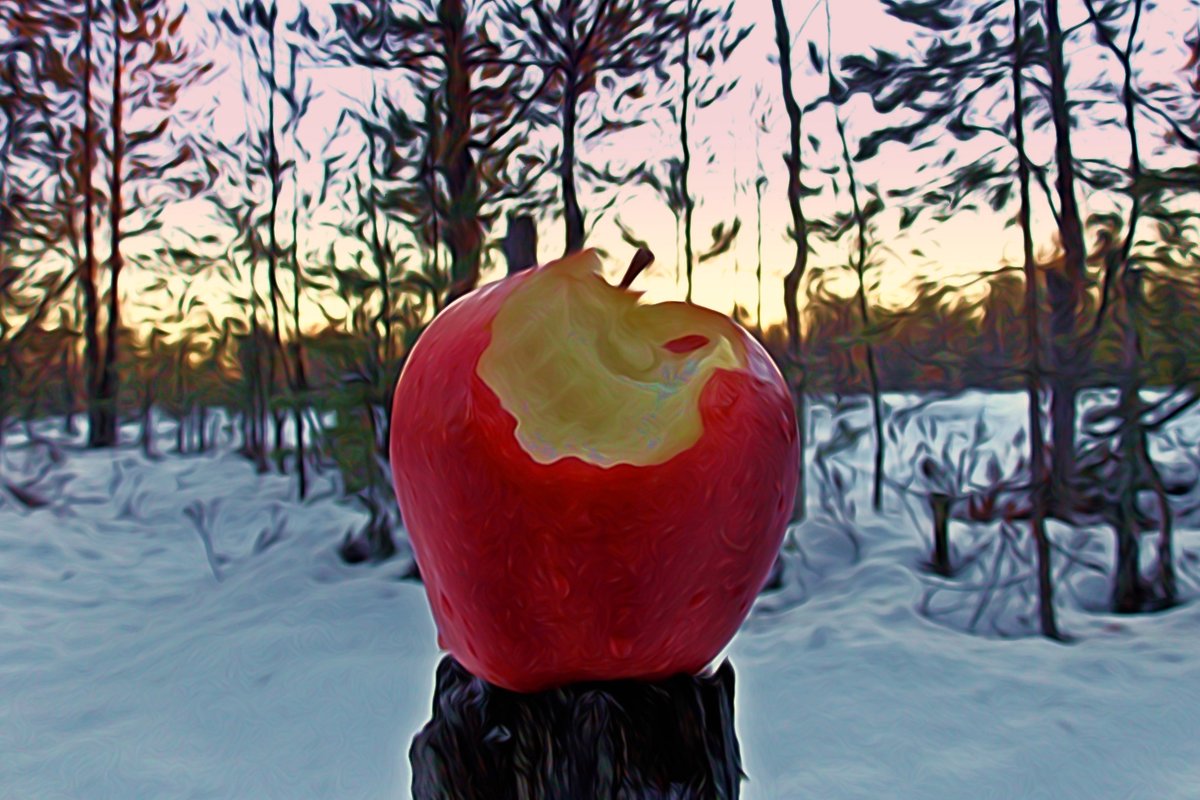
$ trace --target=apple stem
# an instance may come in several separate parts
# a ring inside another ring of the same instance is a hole
[[[619,286],[623,289],[628,289],[641,272],[642,272],[654,261],[655,257],[649,249],[643,247],[638,249],[631,261]]]

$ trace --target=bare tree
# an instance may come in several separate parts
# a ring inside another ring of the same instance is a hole
[[[544,73],[544,96],[555,112],[563,144],[557,167],[566,229],[566,253],[582,250],[586,239],[585,215],[578,196],[577,174],[580,170],[579,144],[644,123],[636,112],[640,101],[647,96],[647,80],[667,57],[679,29],[680,19],[671,9],[671,0],[532,0],[526,3],[503,0],[496,16],[517,41],[517,60]],[[687,0],[689,9],[695,9],[696,0]]]
[[[884,209],[878,190],[867,186],[870,197],[866,204],[860,203],[859,185],[849,147],[841,108],[846,96],[844,88],[835,79],[832,46],[832,17],[829,0],[825,0],[827,31],[827,49],[826,67],[830,98],[834,105],[834,116],[852,208],[844,223],[834,223],[832,236],[836,241],[852,224],[856,232],[855,251],[852,262],[857,281],[856,301],[859,313],[871,401],[874,444],[874,461],[872,493],[872,504],[875,511],[882,511],[882,489],[885,472],[885,454],[886,444],[883,432],[883,412],[875,349],[871,339],[871,323],[866,283],[869,256],[871,220]]]
[[[108,104],[107,197],[109,251],[107,313],[102,363],[94,397],[99,409],[93,418],[97,429],[88,431],[91,446],[115,446],[118,442],[118,353],[121,325],[121,300],[120,279],[125,263],[123,243],[160,227],[158,220],[168,198],[193,195],[205,185],[207,175],[197,173],[194,148],[186,139],[188,118],[175,107],[182,90],[203,80],[212,68],[211,63],[195,59],[179,35],[183,14],[172,14],[161,0],[112,0],[107,19],[109,90]],[[125,75],[139,78],[126,86]],[[84,152],[92,150],[85,142]],[[132,218],[132,227],[124,226]]]
[[[1163,480],[1149,453],[1142,416],[1147,407],[1142,399],[1143,372],[1140,318],[1143,314],[1142,263],[1134,249],[1144,210],[1164,208],[1164,186],[1147,191],[1138,124],[1135,54],[1144,10],[1143,0],[1124,2],[1085,0],[1085,5],[1098,40],[1111,53],[1119,68],[1120,82],[1118,93],[1130,155],[1127,176],[1128,213],[1107,218],[1112,231],[1101,238],[1107,243],[1100,305],[1092,331],[1098,332],[1113,295],[1120,298],[1121,362],[1118,399],[1114,411],[1119,423],[1117,437],[1117,494],[1115,501],[1116,564],[1112,601],[1114,610],[1128,612],[1173,605],[1177,599],[1172,550],[1172,513]],[[1140,572],[1140,534],[1138,494],[1144,487],[1153,491],[1157,503],[1160,525],[1158,586],[1147,585]],[[1125,43],[1119,43],[1121,17],[1129,12]]]
[[[449,254],[449,289],[443,300],[448,303],[472,290],[478,284],[487,231],[504,203],[522,199],[536,205],[532,181],[545,161],[526,149],[526,137],[539,100],[549,82],[548,72],[539,78],[524,62],[505,54],[500,44],[492,40],[486,14],[500,14],[498,6],[476,7],[467,0],[422,0],[412,3],[370,0],[334,5],[338,24],[336,35],[324,45],[330,57],[380,70],[398,71],[412,80],[413,95],[422,99],[422,114],[417,118],[397,104],[390,107],[388,123],[380,128],[379,157],[398,172],[420,164],[424,176],[408,185],[417,192],[437,198],[427,216]],[[395,193],[398,210],[411,209],[411,195]]]
[[[689,187],[692,164],[693,143],[688,131],[694,108],[698,111],[712,105],[736,86],[737,79],[723,80],[715,74],[716,63],[726,61],[750,32],[750,27],[736,28],[730,26],[733,13],[732,2],[719,9],[705,7],[700,0],[685,0],[682,24],[684,33],[682,50],[679,59],[682,68],[679,111],[671,106],[672,115],[677,116],[681,149],[680,170],[680,192],[682,196],[684,217],[684,272],[686,280],[686,302],[692,302],[694,260],[693,221],[696,204]],[[695,60],[703,64],[709,69],[699,80],[695,75]],[[699,41],[693,53],[693,41]]]
[[[798,302],[798,296],[807,266],[809,253],[808,222],[802,208],[803,185],[801,176],[803,165],[801,142],[803,120],[801,107],[796,99],[793,83],[792,41],[782,0],[772,0],[782,94],[788,119],[788,152],[783,156],[788,172],[787,198],[792,221],[791,234],[794,238],[796,249],[793,265],[783,282],[787,332],[788,364],[798,427],[800,460],[799,481],[792,516],[793,520],[804,519],[806,498],[805,453],[807,432],[805,392],[806,379]]]
[[[1037,554],[1038,598],[1039,620],[1042,634],[1050,638],[1059,638],[1053,598],[1053,578],[1050,545],[1045,525],[1048,481],[1041,407],[1041,388],[1042,378],[1038,273],[1033,244],[1030,165],[1025,142],[1025,73],[1028,54],[1024,0],[1013,0],[1012,77],[1012,126],[1019,190],[1018,224],[1021,230],[1024,283],[1024,308],[1027,354],[1026,390],[1028,406],[1030,481],[1030,526]]]

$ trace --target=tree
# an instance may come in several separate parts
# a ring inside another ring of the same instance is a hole
[[[254,127],[247,132],[247,145],[252,155],[252,166],[244,175],[248,191],[258,194],[258,179],[262,180],[265,197],[255,198],[254,228],[263,228],[261,250],[265,257],[272,346],[267,349],[266,403],[274,423],[276,451],[283,449],[283,411],[272,400],[279,388],[280,375],[290,388],[293,384],[292,373],[287,364],[281,308],[282,292],[279,280],[279,263],[283,254],[279,239],[280,205],[287,173],[296,173],[296,159],[284,160],[281,154],[282,129],[289,123],[280,124],[280,105],[286,98],[292,110],[291,128],[299,121],[300,104],[295,93],[295,48],[291,47],[291,86],[280,84],[278,8],[274,2],[247,0],[237,7],[237,19],[226,9],[219,15],[210,12],[210,17],[219,20],[225,31],[234,36],[242,58],[249,54],[252,82],[243,75],[243,97],[247,105],[247,119]],[[278,463],[281,470],[284,464],[281,458]]]
[[[1042,7],[1046,34],[1046,59],[1049,82],[1049,106],[1055,137],[1055,186],[1059,205],[1057,215],[1060,242],[1063,248],[1063,270],[1047,272],[1047,294],[1051,306],[1050,329],[1053,373],[1051,379],[1051,409],[1053,448],[1051,479],[1054,502],[1060,505],[1070,498],[1075,469],[1076,398],[1080,373],[1079,358],[1085,354],[1078,352],[1075,336],[1085,290],[1087,255],[1075,184],[1076,164],[1072,149],[1071,118],[1066,83],[1065,36],[1060,23],[1059,0],[1045,0]]]
[[[206,176],[196,174],[193,147],[180,137],[168,137],[167,133],[188,120],[175,110],[177,98],[185,88],[202,80],[212,67],[212,63],[196,61],[178,34],[183,18],[182,13],[172,15],[163,0],[112,0],[109,17],[109,40],[111,63],[109,111],[108,188],[109,266],[108,309],[104,355],[97,395],[101,408],[99,431],[91,443],[100,447],[118,444],[118,348],[121,314],[120,276],[126,260],[121,245],[127,240],[160,227],[157,218],[165,205],[161,192],[153,202],[145,191],[148,181],[181,197],[197,193],[204,185]],[[147,111],[157,120],[154,126],[132,124],[140,113],[143,120]],[[137,228],[125,229],[123,225],[130,216],[136,218]],[[138,75],[138,82],[125,86],[125,74]],[[125,192],[130,189],[132,204],[125,206]]]
[[[101,331],[95,240],[97,196],[93,182],[98,150],[98,111],[94,102],[97,54],[94,32],[97,11],[94,1],[44,0],[35,3],[6,5],[0,12],[6,27],[17,35],[6,56],[6,84],[16,105],[6,104],[6,109],[26,109],[21,114],[8,115],[5,155],[5,228],[13,233],[18,220],[6,198],[16,198],[25,204],[24,229],[49,252],[66,245],[72,250],[61,255],[74,261],[74,276],[83,294],[84,357],[86,366],[85,391],[88,409],[90,443],[96,445],[104,426],[104,406],[99,397],[102,360]],[[45,137],[30,138],[29,109],[36,107],[46,116]],[[15,194],[10,191],[19,184],[26,188]],[[43,186],[43,192],[32,192],[32,186]],[[18,65],[27,57],[24,69]],[[11,160],[20,154],[22,161]]]
[[[237,191],[236,199],[217,201],[230,210],[241,208],[233,217],[246,221],[233,227],[242,241],[238,249],[249,264],[251,341],[258,342],[255,277],[260,260],[265,261],[270,319],[270,345],[265,347],[267,377],[249,397],[257,419],[269,413],[273,420],[277,467],[285,470],[284,424],[290,406],[295,440],[293,453],[300,499],[307,494],[307,462],[305,452],[305,402],[308,390],[300,317],[305,278],[300,256],[300,217],[312,197],[299,189],[299,164],[309,156],[299,144],[299,127],[315,96],[310,81],[301,81],[297,73],[312,31],[306,11],[302,10],[280,30],[277,5],[250,0],[237,7],[236,16],[227,10],[209,15],[233,39],[243,63],[242,86],[249,127],[234,143],[218,142],[215,146],[231,161],[230,188]],[[283,319],[287,309],[279,272],[289,265],[292,282],[290,334]],[[290,218],[291,240],[285,245],[279,231],[285,221],[284,190],[289,176],[292,184]],[[257,426],[252,426],[248,453],[265,466],[266,437],[253,434]],[[252,356],[261,354],[256,344]]]
[[[693,103],[697,111],[712,105],[736,86],[737,79],[721,81],[714,73],[715,62],[727,60],[750,32],[751,28],[730,28],[733,11],[733,3],[719,9],[705,8],[698,0],[686,0],[682,23],[684,32],[682,51],[679,58],[682,67],[680,105],[677,115],[672,105],[672,115],[677,116],[681,148],[680,171],[680,191],[683,200],[684,220],[684,262],[686,282],[686,301],[691,303],[693,284],[692,274],[694,265],[693,220],[696,205],[689,188],[689,181],[692,165],[692,143],[689,131]],[[708,73],[698,82],[693,74],[693,35],[700,39],[694,58],[708,67]]]
[[[1054,615],[1050,544],[1045,529],[1047,479],[1040,409],[1042,373],[1037,270],[1032,235],[1031,188],[1034,166],[1027,153],[1026,138],[1030,106],[1024,90],[1030,65],[1044,62],[1043,37],[1020,0],[1015,0],[1010,14],[1005,14],[1001,3],[972,8],[964,4],[949,6],[917,0],[888,0],[888,12],[927,33],[910,56],[877,51],[872,57],[852,56],[842,60],[849,93],[868,93],[877,111],[887,114],[906,112],[908,118],[879,128],[861,141],[858,158],[873,158],[889,142],[905,143],[914,150],[928,148],[944,130],[950,132],[956,141],[986,148],[979,155],[919,185],[892,190],[893,197],[916,197],[916,205],[902,209],[901,229],[911,227],[921,214],[933,209],[934,220],[943,221],[955,210],[973,207],[974,199],[982,195],[992,210],[999,213],[1011,204],[1014,175],[1020,192],[1014,223],[1020,228],[1025,279],[1026,389],[1029,399],[1031,533],[1037,557],[1038,608],[1042,633],[1056,639],[1059,635]],[[950,145],[936,165],[922,164],[920,172],[959,161],[956,145]],[[1063,386],[1073,393],[1068,384],[1055,383],[1055,397],[1063,397]],[[1063,296],[1051,294],[1051,302],[1063,303]],[[1053,424],[1069,424],[1056,417]]]
[[[1024,310],[1027,353],[1026,389],[1028,406],[1030,460],[1030,524],[1037,555],[1038,607],[1041,633],[1049,638],[1059,638],[1053,602],[1053,581],[1050,545],[1045,525],[1048,481],[1041,407],[1041,382],[1042,378],[1038,278],[1033,242],[1030,164],[1025,143],[1025,73],[1027,57],[1027,23],[1022,0],[1013,0],[1012,68],[1012,129],[1019,189],[1018,224],[1021,232],[1025,299]]]
[[[566,231],[566,254],[582,249],[586,239],[585,216],[577,194],[578,144],[639,125],[646,121],[637,115],[647,94],[647,77],[667,57],[681,23],[668,0],[532,0],[526,3],[503,0],[498,6],[497,17],[517,43],[515,59],[522,64],[539,69],[544,76],[544,93],[539,93],[555,111],[563,145],[557,166]],[[694,9],[696,0],[687,0],[689,9]]]
[[[769,117],[769,109],[764,109],[755,117],[755,140],[756,176],[754,184],[755,193],[756,243],[756,284],[757,288],[755,320],[759,335],[763,332],[762,311],[762,300],[764,283],[762,245],[762,220],[763,193],[768,183],[762,156],[761,134],[768,131]],[[763,97],[761,85],[756,88],[755,103],[756,107]]]
[[[872,409],[872,420],[875,450],[873,476],[872,504],[875,511],[882,511],[882,486],[885,470],[885,440],[883,434],[883,414],[879,379],[872,336],[866,284],[871,222],[883,209],[883,203],[876,188],[871,186],[866,187],[871,198],[865,205],[860,201],[859,182],[856,178],[854,160],[851,156],[841,109],[846,94],[834,76],[832,44],[832,18],[829,1],[825,0],[827,27],[827,50],[826,67],[830,98],[834,105],[835,126],[841,147],[843,165],[846,171],[847,186],[852,206],[850,215],[835,221],[830,237],[836,241],[853,225],[856,233],[853,267],[857,280],[856,296],[859,313]]]
[[[1165,208],[1165,186],[1147,186],[1138,126],[1135,56],[1144,8],[1143,0],[1124,2],[1084,0],[1097,39],[1111,53],[1119,68],[1120,83],[1117,91],[1130,153],[1127,177],[1128,213],[1107,215],[1108,232],[1103,236],[1105,265],[1099,310],[1092,331],[1098,331],[1113,295],[1119,298],[1121,341],[1119,396],[1113,412],[1118,421],[1116,450],[1117,490],[1115,501],[1116,565],[1112,598],[1114,611],[1137,612],[1152,606],[1171,606],[1177,601],[1172,549],[1172,513],[1162,478],[1149,453],[1142,416],[1146,408],[1142,398],[1143,378],[1141,320],[1145,305],[1142,276],[1145,268],[1138,256],[1138,233],[1145,209],[1155,216]],[[1152,490],[1157,501],[1160,531],[1157,586],[1148,586],[1140,573],[1140,555],[1138,494],[1143,488]],[[1119,42],[1120,24],[1127,11],[1129,17],[1124,45]]]
[[[367,0],[356,4],[336,3],[337,33],[324,45],[329,57],[379,70],[398,71],[412,80],[412,96],[422,99],[420,116],[395,104],[381,147],[379,157],[398,172],[421,163],[429,180],[415,181],[410,186],[435,198],[429,218],[449,253],[449,289],[443,299],[445,304],[471,291],[479,282],[486,232],[497,216],[501,205],[513,201],[535,207],[539,198],[532,188],[544,160],[524,150],[535,107],[550,79],[544,74],[539,82],[525,64],[504,54],[483,23],[483,14],[495,10],[491,6],[469,15],[472,5],[466,0],[421,0],[413,3]],[[388,198],[396,200],[394,211],[412,210],[403,191]]]
[[[801,207],[804,190],[801,175],[803,167],[801,141],[803,117],[794,93],[791,47],[792,42],[782,0],[772,0],[778,61],[784,106],[788,117],[788,152],[783,156],[788,172],[787,198],[792,221],[791,234],[795,242],[796,250],[793,265],[783,280],[787,333],[788,368],[792,375],[793,396],[798,426],[800,459],[799,482],[792,516],[794,520],[804,519],[805,511],[805,452],[807,433],[805,394],[806,369],[803,359],[799,309],[797,299],[808,262],[809,249],[807,220]]]

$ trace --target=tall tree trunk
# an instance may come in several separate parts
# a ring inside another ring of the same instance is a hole
[[[850,153],[844,124],[840,114],[840,100],[835,98],[835,125],[841,146],[852,203],[853,217],[858,231],[855,266],[857,281],[857,304],[864,337],[864,344],[872,408],[873,431],[875,443],[872,500],[873,509],[877,512],[882,510],[882,484],[885,467],[885,441],[883,436],[881,398],[874,348],[867,336],[870,321],[865,283],[865,274],[867,255],[867,236],[866,221],[859,199],[853,160]],[[831,97],[836,90],[833,68],[831,7],[828,0],[825,5],[827,20],[827,56],[826,63]]]
[[[483,241],[482,223],[479,214],[481,200],[479,178],[470,144],[474,103],[472,93],[464,0],[440,0],[438,18],[445,34],[447,53],[447,74],[444,89],[444,112],[446,116],[445,143],[445,173],[449,197],[444,233],[451,260],[451,288],[448,300],[452,301],[470,292],[478,284]]]
[[[65,410],[64,433],[69,436],[76,435],[75,415],[77,395],[76,379],[77,375],[77,356],[75,343],[73,337],[71,343],[64,352],[64,400]]]
[[[578,91],[574,74],[568,73],[562,108],[562,124],[563,152],[560,165],[560,180],[562,188],[566,229],[566,240],[565,253],[569,254],[581,250],[585,242],[584,217],[579,204],[575,182],[576,140]]]
[[[293,416],[294,434],[296,438],[296,464],[299,499],[304,500],[307,494],[307,469],[305,457],[304,412],[303,403],[307,401],[307,380],[304,362],[303,343],[300,315],[303,277],[299,258],[298,235],[298,220],[300,201],[300,194],[294,173],[294,199],[291,220],[293,283],[293,334],[295,338],[293,343],[295,360],[293,387]],[[385,317],[385,325],[390,325],[390,307]],[[385,289],[385,301],[387,296]]]
[[[257,253],[251,256],[250,273],[250,286],[251,320],[249,341],[250,355],[249,365],[251,374],[246,377],[249,382],[250,396],[250,407],[248,411],[251,420],[249,430],[251,437],[249,454],[254,462],[257,473],[262,474],[268,471],[268,467],[265,440],[267,392],[262,367],[262,356],[261,352],[263,336],[258,310],[259,300],[255,284],[255,278],[257,270]]]
[[[1118,403],[1120,426],[1117,460],[1118,472],[1115,534],[1116,560],[1111,608],[1118,613],[1135,613],[1143,610],[1149,597],[1140,572],[1140,517],[1137,500],[1142,477],[1139,473],[1143,463],[1140,441],[1141,436],[1140,363],[1139,343],[1135,322],[1137,296],[1140,292],[1138,272],[1126,269],[1121,273],[1122,378]]]
[[[689,186],[689,179],[691,163],[691,153],[689,133],[689,102],[692,89],[690,51],[691,29],[695,13],[695,0],[688,0],[686,12],[682,61],[683,70],[682,103],[680,118],[680,135],[682,152],[681,169],[681,190],[684,207],[684,231],[686,294],[686,301],[691,303],[693,291],[693,227],[694,205]]]
[[[268,278],[271,314],[273,347],[268,351],[268,383],[267,406],[276,392],[281,364],[285,382],[290,384],[282,340],[281,321],[279,306],[280,288],[278,282],[278,258],[279,250],[277,232],[279,198],[282,190],[282,170],[279,154],[275,120],[275,107],[278,90],[275,15],[271,14],[268,32],[269,66],[268,78],[268,168],[270,183],[270,201],[268,221]],[[283,449],[283,431],[284,419],[282,411],[272,408],[270,412],[274,427],[274,445],[277,450]],[[282,458],[276,461],[280,472],[286,471],[285,462]]]
[[[1123,361],[1121,395],[1118,402],[1122,423],[1120,447],[1127,485],[1123,487],[1120,518],[1125,524],[1117,531],[1118,543],[1117,587],[1113,606],[1118,610],[1144,610],[1150,597],[1140,572],[1140,529],[1136,519],[1137,493],[1145,480],[1151,484],[1159,498],[1162,515],[1160,532],[1165,532],[1167,561],[1165,574],[1161,571],[1164,548],[1160,547],[1160,577],[1166,574],[1170,603],[1174,600],[1174,579],[1169,546],[1171,523],[1169,506],[1147,449],[1141,421],[1141,345],[1138,328],[1137,311],[1141,293],[1140,275],[1130,262],[1142,205],[1141,188],[1142,168],[1135,107],[1136,100],[1131,59],[1142,14],[1142,0],[1134,0],[1134,14],[1129,33],[1128,45],[1122,53],[1097,21],[1102,37],[1118,56],[1123,68],[1122,101],[1130,150],[1130,183],[1131,209],[1117,266],[1121,273],[1122,294],[1124,299]],[[1106,276],[1106,287],[1111,278]]]
[[[1100,40],[1114,54],[1123,69],[1122,102],[1130,151],[1130,188],[1131,208],[1120,253],[1116,259],[1107,259],[1103,294],[1095,328],[1099,329],[1112,285],[1119,272],[1125,312],[1123,322],[1123,379],[1118,406],[1122,422],[1120,447],[1125,484],[1122,488],[1122,507],[1119,512],[1117,581],[1114,590],[1113,606],[1120,610],[1141,610],[1151,602],[1168,608],[1176,602],[1176,589],[1172,550],[1172,513],[1161,477],[1150,455],[1142,422],[1141,342],[1138,324],[1142,294],[1140,274],[1130,261],[1142,209],[1141,183],[1143,174],[1136,117],[1136,100],[1132,62],[1144,5],[1143,0],[1133,0],[1133,15],[1125,48],[1120,47],[1098,15],[1092,0],[1084,0]],[[1160,518],[1159,523],[1157,596],[1153,598],[1140,573],[1140,547],[1135,519],[1137,492],[1146,484],[1155,492]]]
[[[1060,25],[1058,0],[1044,0],[1044,14],[1047,30],[1051,114],[1055,135],[1056,189],[1059,201],[1059,233],[1064,253],[1062,273],[1051,269],[1047,274],[1047,289],[1051,310],[1050,326],[1052,359],[1051,408],[1053,451],[1051,482],[1053,502],[1061,513],[1073,494],[1072,486],[1075,470],[1076,395],[1081,371],[1080,359],[1087,354],[1077,352],[1075,332],[1084,294],[1086,255],[1082,223],[1075,190],[1075,166],[1072,149],[1064,50],[1064,35]]]
[[[95,11],[92,0],[85,0],[85,14],[82,23],[83,67],[83,152],[81,182],[84,207],[83,234],[84,249],[81,282],[84,302],[85,378],[85,394],[87,401],[88,427],[88,446],[101,447],[104,422],[100,393],[102,357],[99,327],[99,302],[97,286],[95,244],[94,194],[92,178],[95,167],[96,135],[95,126],[95,113],[92,105],[93,63],[93,28]]]
[[[190,405],[187,401],[186,396],[185,374],[187,366],[187,339],[181,341],[176,367],[176,396],[179,410],[176,433],[176,452],[181,455],[187,452],[187,439],[188,413]]]
[[[110,127],[112,135],[109,211],[110,239],[110,278],[105,351],[98,395],[101,414],[96,446],[114,446],[118,444],[119,428],[119,405],[118,346],[121,323],[120,316],[119,280],[123,265],[123,256],[121,250],[121,224],[123,216],[123,162],[125,150],[123,111],[124,98],[123,77],[124,68],[121,31],[121,24],[125,16],[125,0],[114,0],[112,11],[113,74],[110,113]]]
[[[802,356],[802,342],[797,298],[808,260],[807,224],[801,205],[802,188],[801,179],[802,158],[801,144],[802,112],[795,98],[792,80],[791,40],[782,0],[771,0],[774,14],[776,44],[778,49],[780,74],[784,102],[789,121],[788,137],[789,151],[784,158],[788,171],[787,195],[796,247],[795,260],[791,270],[784,279],[784,302],[787,324],[789,371],[793,376],[792,391],[797,420],[799,444],[799,478],[792,516],[794,521],[805,517],[806,487],[805,462],[806,430],[805,386],[806,376]]]
[[[428,133],[423,154],[424,170],[423,178],[426,192],[430,205],[430,239],[432,243],[432,273],[439,285],[443,278],[440,253],[442,238],[441,212],[437,176],[439,167],[438,162],[438,149],[441,143],[443,129],[437,107],[436,96],[433,92],[427,92],[424,99],[425,109],[425,123]],[[435,315],[442,310],[443,298],[435,291],[432,298]]]
[[[761,336],[764,330],[762,319],[763,279],[762,232],[762,196],[765,183],[764,176],[760,175],[756,182],[756,221],[757,225],[756,252],[756,278],[757,290],[756,313],[756,323]]]
[[[371,184],[368,188],[369,198],[366,210],[369,215],[371,227],[370,242],[372,257],[375,263],[377,281],[380,291],[380,312],[372,328],[372,342],[381,365],[390,363],[392,334],[391,325],[391,301],[389,267],[384,250],[382,237],[379,225],[379,215],[375,182],[378,176],[376,161],[376,145],[374,136],[368,136],[368,153],[370,165]],[[379,325],[383,326],[383,335],[379,334]]]
[[[1025,143],[1023,74],[1025,66],[1023,8],[1022,0],[1013,0],[1014,31],[1013,48],[1013,117],[1020,197],[1019,221],[1022,237],[1023,266],[1025,283],[1024,312],[1026,326],[1028,415],[1030,450],[1030,468],[1031,530],[1037,556],[1039,624],[1043,635],[1055,639],[1060,638],[1054,610],[1051,553],[1045,525],[1047,505],[1047,474],[1040,402],[1041,350],[1037,269],[1034,252],[1031,222],[1030,172]]]

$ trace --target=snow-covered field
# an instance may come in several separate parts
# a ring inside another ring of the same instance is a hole
[[[404,563],[349,567],[339,561],[335,548],[346,530],[362,524],[361,512],[335,503],[329,479],[319,479],[314,497],[299,505],[288,477],[255,475],[252,466],[225,448],[214,455],[144,459],[133,446],[111,453],[87,453],[45,426],[37,429],[61,446],[30,445],[21,433],[10,433],[0,466],[0,481],[16,482],[43,473],[37,489],[49,505],[31,510],[0,488],[0,799],[109,798],[407,798],[409,740],[428,718],[438,650],[421,586],[400,579]],[[1067,798],[1200,799],[1200,604],[1188,603],[1166,614],[1124,618],[1093,611],[1106,591],[1104,577],[1080,567],[1064,577],[1058,612],[1072,645],[1018,636],[1030,607],[1019,581],[992,599],[967,633],[984,591],[969,588],[991,568],[986,547],[1000,535],[955,524],[959,555],[978,552],[977,563],[952,582],[932,578],[918,568],[928,549],[924,507],[903,492],[923,450],[963,461],[965,482],[986,474],[988,452],[1010,470],[1020,449],[1013,439],[1026,411],[1020,396],[972,394],[919,408],[895,430],[886,513],[869,514],[869,438],[838,427],[828,402],[813,408],[815,442],[824,466],[810,466],[810,519],[791,531],[783,589],[764,596],[728,652],[738,674],[736,717],[751,800],[775,798]],[[1105,533],[1055,529],[1055,539],[1107,564]],[[1193,598],[1200,536],[1184,526],[1178,548],[1183,588]],[[1181,448],[1193,447],[1200,424],[1191,416],[1174,428]],[[892,409],[918,406],[918,398],[894,396]],[[831,491],[836,472],[846,491]],[[846,417],[861,425],[861,408]]]

